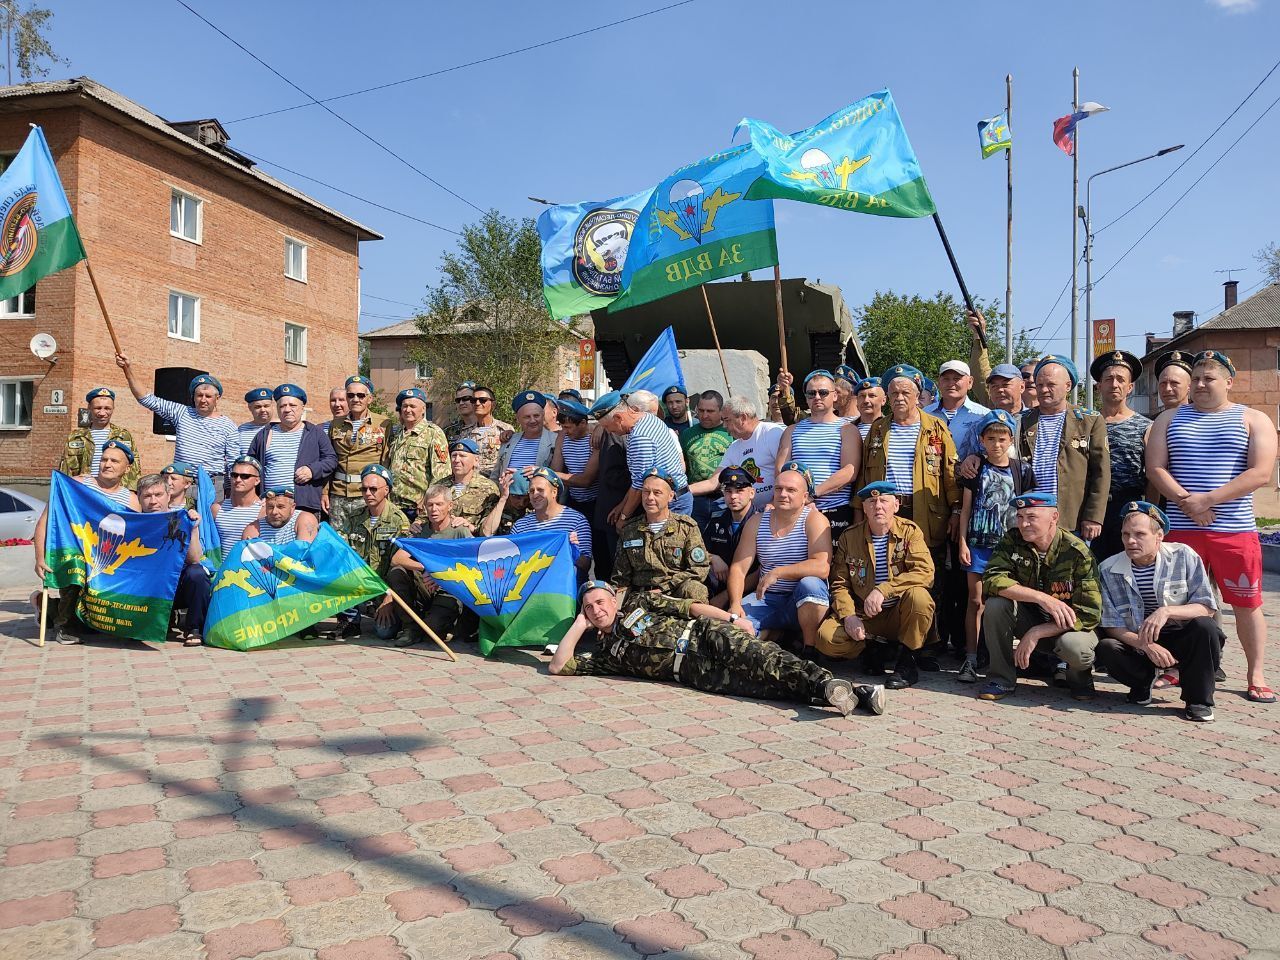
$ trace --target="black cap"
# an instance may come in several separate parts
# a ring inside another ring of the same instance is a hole
[[[1090,375],[1095,382],[1099,382],[1107,369],[1113,366],[1124,366],[1128,368],[1131,374],[1131,379],[1136,381],[1141,374],[1142,370],[1141,363],[1137,356],[1129,352],[1121,350],[1107,351],[1096,358],[1090,366]]]
[[[1190,374],[1194,365],[1195,355],[1185,351],[1175,350],[1166,353],[1159,358],[1154,366],[1157,377],[1167,366],[1173,365],[1183,369]]]
[[[720,471],[718,483],[722,486],[729,486],[742,488],[754,486],[755,480],[747,470],[739,466],[731,466]]]

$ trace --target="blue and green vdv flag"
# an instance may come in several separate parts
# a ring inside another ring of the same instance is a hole
[[[537,227],[541,242],[541,263],[544,297],[550,314],[556,319],[564,319],[609,306],[621,289],[621,278],[632,236],[640,213],[652,193],[651,189],[602,202],[586,202],[551,206],[538,217]]]
[[[437,585],[480,616],[479,645],[482,654],[489,657],[498,647],[539,647],[559,641],[575,618],[577,580],[573,560],[573,550],[566,532],[530,532],[506,537],[445,540],[405,538],[395,543],[421,564]]]
[[[778,260],[772,203],[745,203],[745,192],[762,175],[762,161],[750,145],[740,145],[678,169],[654,188],[636,223],[621,278],[622,291],[609,308],[619,310],[650,302],[706,282],[777,264]]]
[[[978,128],[982,158],[985,159],[1002,150],[1012,149],[1011,131],[1006,113],[1002,112],[996,116],[979,121]]]
[[[314,542],[293,541],[283,545],[268,544],[258,539],[245,540],[231,547],[214,577],[211,600],[206,620],[205,641],[214,646],[243,651],[274,643],[353,606],[387,592],[385,583],[325,522],[320,524]]]
[[[937,211],[891,95],[886,89],[873,94],[837,112],[808,128],[786,136],[764,121],[744,118],[737,127],[749,131],[752,148],[763,159],[764,171],[747,192],[748,200],[788,199],[821,204],[830,208],[877,215],[912,218],[932,215]]]
[[[164,642],[168,629],[173,599],[185,560],[193,524],[183,510],[145,514],[125,509],[101,493],[57,471],[52,474],[45,544],[46,587],[62,589],[80,587],[77,615],[90,628],[106,634],[144,641]]]
[[[203,559],[210,570],[216,570],[221,564],[223,553],[220,534],[217,528],[213,512],[213,505],[221,501],[215,490],[210,476],[204,466],[197,466],[198,474],[196,490],[196,507],[200,521],[199,528],[199,536]]]
[[[0,301],[23,293],[45,276],[69,267],[87,257],[41,127],[35,126],[22,148],[0,177]]]
[[[666,327],[636,365],[631,374],[620,389],[621,393],[628,394],[638,390],[646,390],[660,396],[670,386],[675,385],[687,393],[687,388],[672,327]]]

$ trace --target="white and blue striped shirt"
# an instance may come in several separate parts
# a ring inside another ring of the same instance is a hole
[[[90,469],[90,475],[96,476],[100,467],[101,455],[103,446],[109,437],[109,428],[104,428],[100,429],[91,429],[91,435],[94,448]]]
[[[896,493],[900,495],[912,495],[914,491],[914,467],[916,452],[921,426],[920,421],[910,424],[901,424],[891,420],[886,445],[886,479],[894,484]]]
[[[807,538],[806,521],[812,506],[806,505],[800,513],[791,530],[783,537],[774,537],[771,521],[777,514],[772,510],[761,512],[756,537],[756,555],[761,576],[778,567],[804,562],[809,556],[809,542]],[[795,579],[778,579],[766,592],[791,592],[799,581]]]
[[[264,516],[259,520],[259,539],[269,544],[282,545],[296,540],[296,526],[299,514],[296,508],[287,522],[279,528],[273,527]]]
[[[882,536],[869,535],[873,547],[875,566],[875,582],[877,586],[889,580],[888,557],[888,551],[889,533]]]
[[[253,441],[257,434],[263,429],[265,425],[250,422],[245,424],[240,425],[237,429],[237,435],[239,447],[239,455],[249,455],[249,451]]]
[[[510,457],[508,468],[514,470],[519,471],[526,467],[537,466],[537,456],[542,437],[527,438],[522,436],[517,440]]]
[[[560,439],[562,455],[567,473],[578,474],[584,471],[591,457],[591,439],[589,435],[577,440],[562,435]],[[593,502],[597,498],[598,490],[597,484],[593,483],[588,488],[569,487],[570,500],[581,503]]]
[[[857,422],[859,431],[864,444],[872,424],[858,420]]]
[[[1135,565],[1131,566],[1135,584],[1142,601],[1144,617],[1149,617],[1156,609],[1160,605],[1156,594],[1154,581],[1156,564],[1154,562],[1144,567]]]
[[[827,481],[832,475],[840,470],[842,449],[841,432],[845,422],[839,419],[828,423],[817,423],[810,419],[803,419],[793,426],[790,449],[791,458],[810,470],[815,488]],[[846,484],[834,490],[819,496],[814,500],[820,510],[828,510],[849,504],[850,485]]]
[[[99,484],[95,476],[83,475],[76,478],[123,508],[132,509],[130,498],[132,491],[122,484],[110,491],[103,489]]]
[[[1188,404],[1179,408],[1167,428],[1168,467],[1175,480],[1190,493],[1207,493],[1224,486],[1248,468],[1249,436],[1242,405],[1235,404],[1224,410],[1203,412]],[[1173,501],[1168,504],[1168,518],[1172,530],[1204,530],[1217,533],[1253,533],[1256,529],[1252,493],[1213,506],[1214,521],[1207,527],[1198,527]]]
[[[262,506],[261,499],[247,506],[234,507],[230,498],[223,500],[215,520],[225,557],[229,548],[242,541],[245,528],[251,523],[259,519]]]
[[[188,406],[149,394],[140,399],[139,403],[175,427],[176,438],[174,459],[205,468],[210,474],[225,474],[227,463],[240,455],[239,437],[236,425],[228,416],[201,417],[193,406]]]
[[[564,507],[558,515],[545,521],[539,521],[533,512],[528,513],[516,520],[512,527],[512,533],[517,534],[536,531],[543,532],[552,532],[562,530],[566,533],[577,533],[577,546],[580,556],[590,557],[593,549],[590,526],[585,516],[571,507]]]
[[[632,489],[640,489],[643,485],[644,474],[652,467],[658,467],[664,470],[672,477],[677,493],[687,487],[688,482],[683,455],[676,433],[657,417],[646,412],[639,419],[627,437],[627,459]]]
[[[279,425],[272,424],[266,445],[263,483],[264,489],[293,484],[300,444],[305,432],[301,424],[296,429],[289,431],[282,431]]]
[[[1032,465],[1037,491],[1057,494],[1059,449],[1067,411],[1047,416],[1041,414],[1037,421]]]

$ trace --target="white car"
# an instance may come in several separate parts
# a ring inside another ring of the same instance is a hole
[[[8,487],[0,487],[0,541],[11,539],[32,539],[37,521],[46,506],[45,502],[29,494]]]

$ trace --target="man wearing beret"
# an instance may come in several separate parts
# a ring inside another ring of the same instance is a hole
[[[858,655],[873,637],[900,646],[896,670],[885,685],[892,690],[914,685],[920,678],[914,654],[923,646],[934,616],[935,604],[930,592],[935,572],[932,556],[920,528],[914,522],[897,516],[898,500],[893,483],[878,480],[865,486],[856,493],[862,503],[863,520],[844,533],[835,545],[830,577],[831,610],[819,628],[817,646],[820,653],[839,659],[850,659]],[[881,650],[876,650],[869,665],[874,673],[883,672]]]
[[[496,531],[500,514],[493,518],[493,524],[488,523],[500,498],[499,486],[480,473],[478,466],[478,448],[476,442],[470,438],[460,437],[451,442],[449,448],[451,475],[450,487],[452,500],[451,515],[466,522],[470,528],[473,536],[489,536]]]
[[[1092,674],[1102,602],[1096,563],[1086,543],[1060,526],[1056,495],[1038,491],[1015,496],[1016,526],[1007,531],[993,552],[983,576],[983,627],[990,660],[987,685],[977,694],[980,700],[1000,700],[1015,692],[1017,669],[1027,670],[1038,647],[1066,663],[1066,679],[1075,700],[1091,700],[1095,694]]]
[[[390,419],[370,410],[374,392],[370,379],[359,375],[347,377],[344,387],[348,411],[328,424],[328,434],[337,462],[324,496],[322,506],[335,529],[341,529],[345,524],[346,517],[364,506],[360,492],[360,474],[365,466],[381,462],[390,438],[392,426]]]
[[[337,458],[329,438],[327,427],[302,420],[308,394],[297,384],[281,384],[273,390],[279,422],[261,430],[252,442],[249,455],[263,465],[262,485],[266,488],[294,486],[296,507],[319,517],[322,508],[321,497],[337,465]]]
[[[515,396],[510,403],[519,428],[502,446],[495,465],[489,478],[497,482],[508,469],[527,476],[537,467],[550,467],[557,432],[546,429],[545,418],[546,396],[539,391],[527,390]]]
[[[671,505],[672,512],[687,515],[692,511],[693,498],[688,488],[688,480],[683,456],[676,433],[665,425],[656,415],[658,399],[652,392],[639,390],[627,395],[614,390],[598,398],[590,411],[608,433],[625,439],[627,467],[631,481],[629,490],[621,503],[614,507],[608,515],[608,522],[619,529],[629,519],[636,516],[641,500],[641,488],[650,470],[656,467],[671,479],[675,487],[675,497]]]
[[[690,516],[674,513],[671,509],[676,481],[664,470],[654,466],[644,475],[640,493],[641,511],[623,525],[619,533],[619,546],[612,573],[612,582],[616,587],[639,591],[651,590],[704,603],[708,600],[707,580],[710,563],[700,531]]]
[[[195,493],[192,489],[198,479],[198,470],[193,466],[180,461],[176,461],[161,468],[160,475],[163,479],[166,492],[166,509],[195,509],[197,505]]]
[[[262,429],[271,425],[275,414],[273,390],[267,387],[256,387],[246,392],[244,398],[250,417],[249,421],[240,425],[237,429],[239,448],[239,455],[248,455],[254,439]]]
[[[1046,355],[1035,366],[1035,378],[1039,407],[1023,416],[1019,441],[1019,457],[1032,465],[1038,490],[1056,495],[1062,528],[1076,533],[1086,541],[1095,539],[1101,532],[1111,480],[1111,466],[1106,424],[1101,414],[1069,403],[1069,393],[1080,381],[1074,362],[1062,355]]]
[[[115,393],[107,387],[96,387],[86,395],[90,425],[74,429],[67,438],[59,471],[72,477],[96,476],[103,445],[109,440],[121,440],[132,449],[136,449],[131,431],[112,422],[115,408]],[[124,485],[134,490],[142,472],[140,457],[135,454],[134,462],[130,465],[123,478]]]
[[[1120,535],[1121,511],[1127,503],[1145,499],[1148,486],[1145,469],[1145,449],[1147,435],[1152,423],[1150,419],[1132,410],[1127,401],[1134,391],[1134,384],[1142,369],[1140,360],[1132,353],[1118,350],[1105,353],[1094,360],[1090,368],[1091,376],[1098,386],[1102,415],[1106,426],[1110,463],[1110,483],[1106,510],[1100,535],[1092,542],[1091,547],[1099,563],[1123,550]]]
[[[385,582],[389,574],[392,558],[397,554],[395,539],[409,535],[410,522],[406,515],[390,498],[394,478],[389,470],[381,464],[372,464],[362,468],[360,486],[364,507],[347,516],[343,528],[338,531],[356,552]],[[373,608],[374,623],[385,637],[393,636],[399,623],[394,604],[389,595],[385,595]],[[344,637],[359,636],[358,614],[356,620],[350,622],[341,630]]]
[[[426,418],[426,394],[422,389],[415,387],[400,391],[395,400],[399,424],[392,429],[391,437],[384,448],[382,462],[395,477],[391,496],[394,503],[411,520],[416,518],[417,507],[428,487],[449,477],[447,442],[441,429]]]
[[[1128,700],[1134,705],[1150,705],[1156,674],[1179,665],[1184,719],[1195,722],[1213,721],[1214,679],[1225,637],[1212,616],[1216,606],[1204,564],[1194,550],[1185,544],[1165,542],[1170,523],[1164,512],[1148,501],[1132,501],[1121,509],[1123,551],[1104,561],[1100,568],[1103,608],[1097,657],[1113,678],[1129,687]]]
[[[854,383],[854,405],[857,419],[856,424],[864,444],[872,424],[883,415],[886,398],[880,377],[863,377]]]
[[[666,412],[662,421],[679,435],[694,423],[689,409],[688,396],[684,388],[677,385],[671,385],[664,390],[661,396],[661,400]]]

